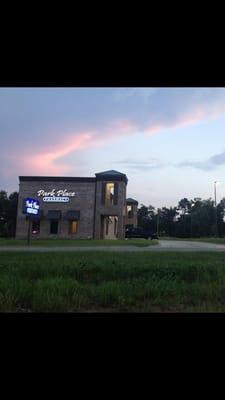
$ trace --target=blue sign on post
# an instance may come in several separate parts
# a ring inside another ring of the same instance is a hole
[[[32,220],[31,216],[34,215],[39,215],[40,205],[38,200],[31,198],[26,198],[24,201],[23,209],[23,213],[27,214],[29,223],[28,224],[27,242],[28,246],[30,244],[31,228],[31,220]]]
[[[35,199],[30,198],[26,198],[25,201],[23,212],[23,213],[32,215],[37,215],[39,214],[40,206],[39,201]]]

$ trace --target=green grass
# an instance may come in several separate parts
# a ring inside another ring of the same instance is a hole
[[[59,246],[117,246],[125,246],[129,245],[141,247],[144,246],[154,245],[159,242],[156,240],[137,239],[119,240],[101,240],[69,239],[31,239],[31,245],[34,246],[58,247]],[[27,240],[21,239],[8,239],[0,238],[0,246],[27,246]]]
[[[90,253],[27,253],[0,253],[0,312],[93,312],[97,311],[124,312],[203,312],[207,311],[220,312],[225,312],[225,256],[221,253],[157,253],[106,253],[94,251]]]

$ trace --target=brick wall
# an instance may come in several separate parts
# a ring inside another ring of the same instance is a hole
[[[118,239],[124,239],[125,231],[125,227],[124,222],[125,224],[126,208],[126,184],[122,181],[118,181],[118,201],[117,205],[113,205],[107,206],[102,203],[102,188],[103,184],[109,181],[104,181],[100,180],[102,181],[97,181],[96,186],[96,205],[95,228],[95,239],[101,239],[101,216],[118,216]]]
[[[44,212],[44,218],[40,224],[40,235],[33,235],[33,237],[44,238],[54,237],[63,238],[82,238],[93,237],[94,206],[95,188],[95,182],[67,182],[63,181],[54,182],[38,181],[21,181],[19,187],[19,194],[17,218],[16,238],[26,238],[28,226],[25,216],[22,212],[23,202],[23,198],[30,197],[40,200],[40,207]],[[43,202],[42,197],[37,197],[37,191],[42,189],[49,193],[52,189],[61,190],[66,190],[69,192],[75,192],[79,193],[74,197],[70,197],[69,203],[51,203]],[[59,222],[58,235],[50,235],[50,221],[46,219],[46,217],[48,210],[60,210],[62,214],[62,218]],[[65,219],[65,215],[68,210],[80,210],[80,219],[78,222],[78,232],[74,235],[69,235],[69,221]]]

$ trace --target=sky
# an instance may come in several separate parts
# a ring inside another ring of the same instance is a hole
[[[5,190],[9,193],[19,190],[18,175],[95,177],[95,173],[113,169],[124,173],[128,176],[127,196],[138,200],[139,204],[150,205],[156,207],[175,206],[181,198],[214,198],[214,181],[219,181],[217,188],[217,201],[225,196],[225,88],[119,88],[0,88],[0,190]]]

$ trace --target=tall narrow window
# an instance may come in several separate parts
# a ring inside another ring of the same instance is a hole
[[[128,205],[127,208],[127,216],[128,218],[132,218],[133,216],[133,210],[131,205]]]
[[[114,203],[114,183],[107,183],[106,186],[105,201],[106,205],[113,205]]]
[[[77,229],[78,221],[76,220],[72,220],[70,221],[69,222],[69,233],[71,234],[75,234],[77,233]]]
[[[50,234],[58,234],[58,220],[50,220]]]

